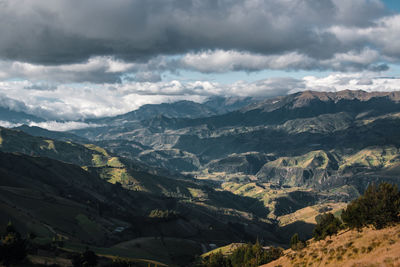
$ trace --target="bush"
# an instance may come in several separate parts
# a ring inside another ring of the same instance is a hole
[[[131,267],[140,266],[137,263],[127,260],[117,257],[118,258],[112,259],[114,260],[110,263],[101,266],[106,267]]]
[[[370,185],[362,196],[351,202],[343,212],[341,216],[345,224],[350,228],[361,228],[368,225],[372,225],[378,229],[384,228],[392,223],[400,222],[400,193],[396,185],[394,185],[387,183],[381,183],[378,187],[374,184]]]
[[[327,236],[331,236],[335,234],[340,230],[342,222],[331,213],[325,213],[319,217],[319,221],[313,231],[313,237],[317,240],[325,239]]]
[[[0,263],[5,264],[3,265],[8,266],[11,264],[19,263],[25,259],[27,255],[27,240],[20,237],[22,236],[18,233],[14,227],[11,222],[7,226],[5,235],[1,237],[0,244]]]
[[[151,211],[149,215],[150,218],[154,218],[166,220],[170,220],[175,219],[179,217],[179,213],[177,211],[173,210],[165,210],[155,209]]]
[[[299,238],[298,234],[296,232],[292,237],[290,241],[290,245],[291,249],[295,250],[299,250],[304,248],[306,246],[305,242],[301,241]]]
[[[268,263],[272,261],[277,259],[283,255],[283,248],[278,248],[272,247],[268,249],[264,249],[257,241],[256,244],[250,244],[244,245],[234,250],[232,254],[228,256],[224,257],[220,251],[214,254],[211,254],[208,258],[203,261],[203,266],[210,267],[239,267],[243,266],[250,267],[257,266]]]
[[[72,259],[72,263],[74,267],[83,267],[96,266],[98,262],[98,256],[92,251],[87,248],[86,249],[83,253],[77,254],[74,255]]]

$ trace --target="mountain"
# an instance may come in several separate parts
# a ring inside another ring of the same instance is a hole
[[[379,92],[369,93],[362,91],[346,91],[335,92],[318,92],[306,91],[253,103],[241,109],[221,115],[201,118],[169,118],[162,115],[138,122],[115,125],[111,127],[84,129],[73,131],[77,135],[103,142],[104,146],[116,153],[122,153],[126,157],[140,160],[152,166],[164,167],[176,171],[196,172],[208,169],[209,172],[220,172],[233,173],[240,171],[246,174],[256,174],[260,179],[269,175],[274,176],[269,181],[278,182],[284,178],[284,184],[313,186],[319,179],[340,176],[337,180],[343,181],[343,173],[349,174],[348,169],[335,169],[345,158],[369,149],[374,152],[389,147],[396,149],[400,146],[399,139],[400,115],[400,92]],[[315,154],[320,154],[322,158],[328,157],[329,165],[322,167],[317,164],[286,166],[286,171],[294,171],[293,175],[301,179],[296,182],[289,182],[290,176],[283,174],[283,167],[267,165],[273,158],[282,161],[294,161],[302,157],[308,158]],[[248,162],[246,153],[255,153],[269,155],[254,165]],[[364,171],[372,171],[376,173],[381,170],[388,174],[383,168],[383,164],[378,166],[364,166]],[[392,175],[397,168],[395,163],[391,164]],[[138,148],[127,151],[126,146]],[[381,160],[382,155],[376,154],[377,160]],[[310,177],[320,177],[305,182]],[[353,168],[354,172],[363,168]],[[243,164],[239,169],[236,164]],[[112,143],[109,147],[107,142]]]
[[[362,191],[365,185],[365,180],[378,182],[381,180],[387,180],[395,183],[399,183],[398,176],[400,168],[400,151],[398,147],[394,146],[375,146],[365,148],[353,154],[341,154],[334,152],[316,151],[312,151],[300,156],[290,157],[281,157],[276,160],[265,163],[256,175],[260,180],[272,182],[284,185],[296,186],[300,186],[304,185],[316,188],[328,188],[336,184],[344,184],[349,183],[354,185]]]
[[[244,240],[255,240],[257,236],[266,240],[272,244],[280,244],[281,236],[286,236],[288,232],[275,231],[279,227],[274,221],[265,219],[269,210],[257,199],[236,195],[230,192],[213,189],[215,183],[193,180],[181,176],[175,177],[164,177],[146,172],[134,162],[112,155],[100,147],[90,144],[83,145],[31,136],[20,131],[2,128],[0,132],[1,137],[0,152],[0,223],[6,225],[10,219],[24,233],[34,232],[40,242],[50,242],[55,237],[61,237],[66,246],[74,248],[90,245],[97,251],[114,255],[151,259],[167,263],[186,264],[211,243],[222,244]],[[147,246],[160,247],[169,253],[147,252]],[[175,247],[171,252],[169,246]]]
[[[26,113],[22,111],[17,111],[4,107],[0,107],[0,121],[9,122],[7,123],[21,124],[31,122],[41,122],[45,121],[45,119],[29,114]]]
[[[201,180],[211,180],[220,182],[220,189],[239,195],[259,199],[270,211],[269,218],[276,219],[315,204],[322,203],[348,201],[362,193],[370,182],[388,181],[400,185],[399,149],[400,145],[400,92],[377,92],[351,91],[347,90],[333,93],[308,91],[255,102],[241,109],[221,115],[201,118],[170,118],[160,116],[138,122],[105,128],[76,130],[74,134],[95,139],[116,154],[122,153],[127,158],[138,160],[146,164],[181,172]]]
[[[267,99],[261,103],[257,102],[237,111],[218,116],[206,118],[191,119],[182,119],[174,123],[170,128],[194,127],[200,125],[206,124],[212,128],[217,128],[239,126],[273,125],[280,124],[290,120],[297,119],[315,117],[324,114],[333,114],[341,112],[346,112],[352,114],[361,114],[364,112],[368,112],[370,116],[399,111],[400,92],[379,92],[369,93],[362,91],[354,91],[346,90],[335,93],[306,91],[297,93],[282,97]]]
[[[144,253],[151,259],[167,263],[179,263],[191,261],[193,256],[210,244],[217,244],[221,245],[242,240],[254,240],[258,237],[271,244],[281,245],[282,240],[287,239],[298,227],[295,222],[283,230],[273,218],[268,219],[269,209],[257,198],[243,196],[219,189],[218,183],[192,179],[183,175],[159,176],[154,169],[149,173],[146,168],[134,161],[117,156],[98,146],[91,144],[79,144],[32,136],[21,131],[1,128],[0,159],[0,217],[0,221],[4,226],[10,219],[25,233],[34,232],[42,242],[48,242],[55,236],[62,236],[66,245],[74,247],[88,244],[100,251],[109,251],[113,255],[130,256],[143,257]],[[161,257],[153,253],[147,254],[140,246],[149,242],[159,242],[153,236],[161,236],[166,241],[162,248],[167,251],[173,240],[178,240],[182,246]],[[309,237],[312,224],[301,224],[308,229],[303,232]],[[125,249],[128,244],[140,244],[129,250]],[[125,229],[123,236],[114,230],[121,228]],[[190,246],[190,253],[185,252],[184,246]],[[283,202],[287,198],[283,195],[278,195]],[[292,199],[296,199],[293,193]]]
[[[92,122],[100,124],[111,124],[115,125],[122,124],[127,122],[147,120],[161,115],[170,118],[199,118],[222,114],[239,109],[255,101],[255,98],[245,97],[231,97],[227,98],[223,97],[212,97],[203,103],[199,103],[185,100],[171,103],[151,104],[142,105],[139,109],[124,114],[113,117],[86,120]]]
[[[209,172],[216,172],[235,173],[256,174],[265,163],[270,161],[275,160],[275,157],[267,154],[256,152],[245,152],[247,153],[235,154],[237,153],[232,154],[225,158],[214,160],[211,161],[204,166]]]
[[[25,124],[20,126],[12,128],[13,129],[22,131],[28,134],[33,136],[42,137],[59,140],[60,141],[76,142],[81,143],[89,143],[89,140],[67,132],[50,131],[36,126],[29,126]]]
[[[249,105],[227,113],[205,117],[195,117],[195,110],[182,108],[186,105],[206,110],[204,104],[185,103],[158,105],[155,110],[166,112],[151,117],[150,107],[143,108],[141,115],[131,115],[118,119],[105,118],[101,127],[82,129],[64,133],[57,133],[38,128],[22,127],[12,130],[0,127],[0,148],[2,160],[0,166],[5,176],[0,176],[2,194],[2,218],[12,218],[27,231],[49,227],[55,231],[38,230],[42,238],[48,238],[55,233],[67,236],[70,244],[92,244],[99,251],[116,249],[117,255],[126,256],[128,252],[140,257],[148,241],[161,251],[169,251],[161,256],[150,253],[147,258],[166,263],[188,264],[199,251],[211,248],[209,244],[225,245],[232,242],[255,241],[257,236],[266,243],[285,246],[293,233],[300,232],[303,239],[309,238],[317,215],[329,210],[340,213],[345,203],[359,196],[369,184],[385,181],[400,185],[400,93],[368,93],[360,91],[343,91],[334,93],[304,92],[262,101],[251,99]],[[80,213],[68,213],[61,219],[69,221],[69,226],[59,225],[61,221],[52,221],[52,214],[62,209],[62,205],[70,205]],[[37,206],[50,205],[47,212],[36,215],[28,212],[30,203],[25,196],[39,196]],[[213,106],[230,106],[226,99],[215,99],[206,105]],[[176,238],[182,246],[170,252],[166,245],[171,246]],[[96,228],[92,234],[83,234],[88,224]],[[124,235],[114,233],[115,227],[124,227]],[[33,225],[27,223],[32,215]],[[185,245],[190,251],[184,255]],[[98,234],[105,231],[107,237]]]

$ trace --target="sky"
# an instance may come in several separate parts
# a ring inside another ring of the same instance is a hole
[[[42,117],[48,120],[80,121],[89,118],[117,115],[134,110],[145,104],[190,100],[200,102],[212,96],[241,97],[269,97],[288,94],[304,90],[333,91],[344,90],[387,91],[400,90],[400,1],[396,0],[149,0],[43,0],[39,1],[23,0],[0,0],[0,106]],[[82,124],[70,122],[72,128]]]

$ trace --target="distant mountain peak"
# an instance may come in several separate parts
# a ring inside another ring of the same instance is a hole
[[[292,109],[304,107],[310,105],[312,101],[331,102],[336,103],[342,100],[349,100],[368,101],[373,98],[386,97],[395,102],[400,102],[400,91],[388,92],[369,92],[361,90],[347,90],[349,89],[335,92],[324,92],[307,90],[284,96],[280,96],[275,98],[271,98],[248,106],[242,109],[242,111],[248,111],[257,109],[261,109],[265,112],[270,112],[277,109],[281,108],[285,106],[288,108]]]
[[[375,97],[388,97],[396,102],[400,100],[400,91],[388,92],[369,92],[362,90],[351,90],[348,89],[335,92],[325,92],[313,91],[307,90],[309,91],[303,91],[296,94],[297,95],[296,99],[318,99],[322,101],[327,101],[332,100],[336,102],[344,99],[347,100],[352,100],[356,99],[362,101],[367,101]]]

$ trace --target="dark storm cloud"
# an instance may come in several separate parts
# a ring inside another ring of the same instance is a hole
[[[383,15],[385,11],[380,2],[364,0],[347,1],[343,0],[294,0],[290,1],[274,0],[265,1],[257,0],[162,0],[87,0],[83,1],[73,0],[62,0],[58,1],[48,0],[35,1],[25,0],[1,1],[0,18],[0,58],[42,64],[61,64],[84,61],[93,56],[110,55],[129,61],[141,61],[160,54],[183,54],[189,52],[216,49],[246,51],[268,55],[294,51],[316,59],[327,59],[339,52],[346,52],[364,43],[352,42],[351,47],[346,43],[338,39],[334,33],[322,30],[333,25],[344,27],[370,27],[375,19]]]

